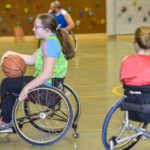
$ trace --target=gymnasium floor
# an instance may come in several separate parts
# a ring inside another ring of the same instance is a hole
[[[120,64],[124,56],[129,54],[134,53],[133,48],[133,41],[132,37],[109,38],[105,35],[93,34],[85,35],[77,36],[79,45],[77,52],[76,58],[70,61],[68,73],[67,77],[66,82],[73,87],[78,94],[80,98],[81,102],[81,116],[79,122],[79,128],[80,138],[76,140],[72,137],[72,129],[66,138],[55,146],[45,148],[45,149],[58,150],[104,150],[101,139],[101,131],[103,122],[107,113],[111,106],[121,98],[121,93],[122,91],[119,87],[119,72]],[[29,40],[23,43],[18,44],[8,40],[0,40],[1,49],[0,52],[0,57],[6,50],[11,49],[20,52],[32,53],[36,47],[37,43],[33,40]],[[40,149],[31,146],[21,140],[18,135],[10,135],[11,142],[7,143],[0,143],[0,149],[7,150],[16,150],[23,149],[21,150]],[[150,141],[142,141],[136,145],[132,150],[149,150],[148,142]],[[29,67],[26,74],[33,74],[34,70],[33,68]],[[1,75],[2,80],[3,75],[0,71]]]

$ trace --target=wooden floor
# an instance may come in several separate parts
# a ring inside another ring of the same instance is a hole
[[[121,92],[119,79],[119,75],[120,65],[123,57],[129,54],[134,53],[133,48],[133,39],[134,38],[130,37],[109,38],[105,35],[94,34],[85,35],[77,36],[79,45],[78,48],[76,58],[70,61],[68,73],[67,77],[66,82],[73,87],[78,94],[80,98],[81,102],[81,116],[79,122],[79,126],[78,130],[80,134],[80,138],[76,140],[72,137],[72,130],[70,131],[68,136],[62,141],[56,145],[44,149],[59,150],[105,150],[102,144],[101,137],[102,125],[106,115],[111,106],[121,98]],[[27,40],[26,42],[18,44],[13,42],[6,39],[7,40],[0,40],[1,47],[0,54],[1,55],[7,50],[11,49],[15,51],[21,52],[32,53],[36,48],[37,43],[33,40]],[[21,140],[18,135],[10,135],[11,141],[7,144],[0,144],[0,149],[7,150],[15,150],[20,149],[24,150],[37,149],[32,147],[26,143]],[[149,141],[142,141],[136,145],[132,150],[149,150]],[[33,68],[29,67],[26,74],[33,74],[34,70]],[[3,74],[0,72],[2,80]]]

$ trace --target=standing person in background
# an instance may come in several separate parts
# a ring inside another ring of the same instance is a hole
[[[59,24],[60,28],[62,28],[67,31],[73,29],[75,26],[74,22],[70,15],[66,10],[62,9],[61,5],[59,1],[54,1],[50,3],[50,10],[47,12],[52,15],[53,15],[55,19],[56,19],[58,24]]]

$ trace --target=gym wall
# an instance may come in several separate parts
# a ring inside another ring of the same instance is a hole
[[[149,26],[150,24],[150,1],[148,0],[107,0],[107,33],[110,35],[130,34],[133,34],[138,26]]]
[[[42,13],[47,13],[49,9],[50,0],[7,0],[3,1],[0,1],[0,36],[12,36],[14,33],[14,29],[15,25],[20,25],[23,27],[25,35],[33,35],[33,31],[32,30],[34,22],[34,20],[37,14]],[[106,0],[59,0],[62,4],[63,8],[65,8],[71,15],[76,25],[75,29],[73,31],[76,33],[105,33],[106,31]]]

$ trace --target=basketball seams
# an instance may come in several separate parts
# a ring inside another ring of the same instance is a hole
[[[3,72],[9,74],[10,74],[10,71],[12,71],[16,73],[15,75],[16,75],[18,71],[20,72],[20,70],[17,70],[12,69],[8,68],[3,65],[2,68]],[[4,68],[5,68],[5,69],[4,70]]]
[[[12,69],[7,67],[3,65],[0,67],[5,68],[9,70],[16,71],[21,71],[18,69]]]
[[[23,74],[22,75],[24,74],[22,69],[15,63],[17,62],[15,62],[9,57],[7,57],[8,59],[9,60],[16,65],[16,67],[20,70],[13,70],[12,68],[13,71],[19,71]],[[20,56],[19,55],[19,57],[20,57]],[[11,70],[11,69],[10,69],[10,70]]]
[[[4,58],[1,68],[2,68],[2,70],[7,77],[16,77],[23,76],[26,70],[26,64],[24,60],[22,59],[23,58],[17,55],[9,55],[9,56]]]

